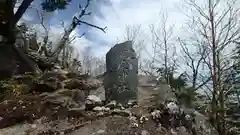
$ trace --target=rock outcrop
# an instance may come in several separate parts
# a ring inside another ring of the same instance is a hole
[[[206,117],[193,109],[185,108],[180,105],[169,85],[164,84],[160,84],[153,78],[147,79],[143,77],[137,78],[137,72],[134,66],[130,69],[125,67],[131,64],[137,64],[134,51],[131,48],[131,42],[127,42],[121,46],[126,49],[128,55],[123,58],[114,57],[114,53],[119,52],[113,49],[108,55],[113,55],[113,60],[108,60],[108,69],[105,84],[101,80],[84,75],[69,72],[58,67],[42,74],[27,74],[15,76],[8,80],[0,83],[0,88],[6,95],[0,95],[1,104],[0,102],[0,135],[4,134],[11,135],[94,135],[218,135],[214,128],[208,122]],[[116,64],[127,59],[129,55],[134,58],[126,62],[117,72]],[[121,68],[126,68],[129,72],[129,77],[123,78],[126,70]],[[138,79],[140,84],[137,85]]]
[[[163,95],[159,95],[165,88],[158,85],[146,85],[144,86],[139,86],[138,101],[130,100],[126,106],[122,106],[119,102],[113,101],[106,103],[97,96],[99,94],[91,95],[86,95],[85,90],[77,89],[71,89],[63,88],[52,91],[45,91],[30,95],[28,94],[16,97],[12,99],[6,100],[0,103],[0,129],[0,134],[17,135],[45,135],[56,134],[75,135],[79,134],[84,135],[119,135],[133,135],[137,134],[144,135],[213,135],[217,135],[216,131],[209,124],[204,116],[192,109],[181,108],[175,100],[168,100],[171,99],[175,99],[174,95],[170,94],[165,99]],[[91,79],[87,79],[93,84],[98,82]],[[14,77],[19,79],[16,83],[20,83],[20,77]],[[59,77],[59,74],[55,74],[55,77]],[[25,80],[26,84],[30,82]],[[42,79],[45,77],[39,77]],[[95,91],[92,88],[91,91]]]

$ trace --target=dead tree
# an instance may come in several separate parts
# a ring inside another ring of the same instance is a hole
[[[37,51],[39,54],[40,55],[42,55],[44,52],[44,55],[48,57],[49,55],[50,57],[50,54],[47,48],[47,44],[49,41],[49,33],[50,29],[46,27],[46,25],[44,23],[44,14],[43,10],[41,11],[37,9],[36,11],[41,25],[44,30],[44,34],[43,41],[41,42],[39,47]]]
[[[91,12],[87,12],[87,9],[90,4],[90,1],[92,0],[87,0],[87,4],[85,6],[81,11],[78,16],[74,16],[72,22],[68,28],[67,29],[63,36],[59,42],[56,49],[55,49],[51,55],[52,58],[55,59],[57,58],[59,54],[62,50],[64,47],[66,43],[69,38],[69,36],[75,28],[79,25],[83,24],[87,25],[91,27],[93,27],[102,31],[105,32],[106,27],[104,28],[102,28],[98,26],[91,24],[82,20],[82,17],[87,15],[91,15]]]
[[[82,60],[82,70],[83,70],[82,72],[86,74],[91,74],[93,71],[93,66],[94,68],[93,63],[93,58],[94,58],[91,54],[90,56],[91,52],[91,47],[89,46],[87,47],[86,47],[82,53],[82,57],[83,55]]]
[[[41,13],[39,12],[38,12],[42,27],[45,29],[45,35],[42,43],[38,51],[38,53],[42,54],[43,51],[45,53],[43,54],[47,57],[48,61],[43,64],[45,62],[42,60],[38,60],[41,64],[41,66],[43,70],[45,65],[47,69],[48,68],[50,67],[59,60],[59,56],[62,52],[62,55],[64,55],[62,58],[62,64],[66,67],[67,64],[66,61],[68,59],[64,56],[68,55],[69,55],[69,48],[67,47],[71,42],[77,38],[81,38],[86,33],[84,33],[79,37],[73,36],[75,37],[71,38],[70,35],[76,28],[79,25],[85,24],[86,25],[100,30],[104,32],[105,32],[106,27],[104,28],[94,25],[83,20],[82,19],[84,16],[91,15],[91,12],[88,12],[87,10],[90,4],[91,0],[87,0],[87,2],[85,6],[83,7],[79,6],[81,9],[80,13],[78,15],[74,16],[72,21],[70,25],[71,26],[65,27],[63,22],[62,21],[62,25],[64,28],[64,33],[62,37],[56,46],[57,46],[56,49],[50,52],[48,50],[46,46],[48,42],[49,39],[48,38],[49,29],[44,25],[43,20],[44,19]],[[31,55],[29,55],[29,57],[34,57]]]

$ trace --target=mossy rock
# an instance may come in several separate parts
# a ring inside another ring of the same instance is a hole
[[[0,84],[0,101],[3,101],[5,99],[13,98],[21,95],[29,93],[30,89],[30,87],[28,85],[24,84],[19,84],[14,82],[8,81],[1,81]]]

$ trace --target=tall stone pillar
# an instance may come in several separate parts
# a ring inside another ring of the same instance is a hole
[[[110,49],[106,55],[106,72],[104,80],[105,93],[106,101],[108,102],[114,100],[124,105],[130,100],[136,100],[137,98],[138,73],[138,62],[135,51],[134,50],[132,46],[132,41],[127,41],[116,45]]]

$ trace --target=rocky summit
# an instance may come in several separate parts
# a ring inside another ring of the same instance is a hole
[[[124,97],[118,89],[112,89],[104,88],[105,83],[101,78],[96,78],[78,73],[74,73],[60,68],[56,68],[41,74],[26,74],[14,76],[10,79],[1,82],[1,90],[6,91],[5,95],[1,95],[0,112],[0,135],[218,135],[215,129],[208,122],[205,116],[193,109],[180,105],[175,95],[167,84],[159,84],[157,81],[149,80],[147,76],[137,76],[135,69],[130,70],[133,78],[124,80],[128,84],[134,83],[129,88],[130,96]],[[119,81],[115,76],[121,73],[111,73],[109,68],[106,73],[109,75],[106,80],[109,87]],[[135,56],[131,54],[135,58],[127,62],[137,63]],[[108,77],[110,77],[117,82],[111,82]],[[135,77],[140,85],[136,85]],[[110,59],[108,67],[112,64]],[[132,49],[129,55],[134,52]],[[130,42],[125,43],[130,45]],[[108,83],[114,83],[111,85]],[[117,95],[122,97],[117,97]]]

